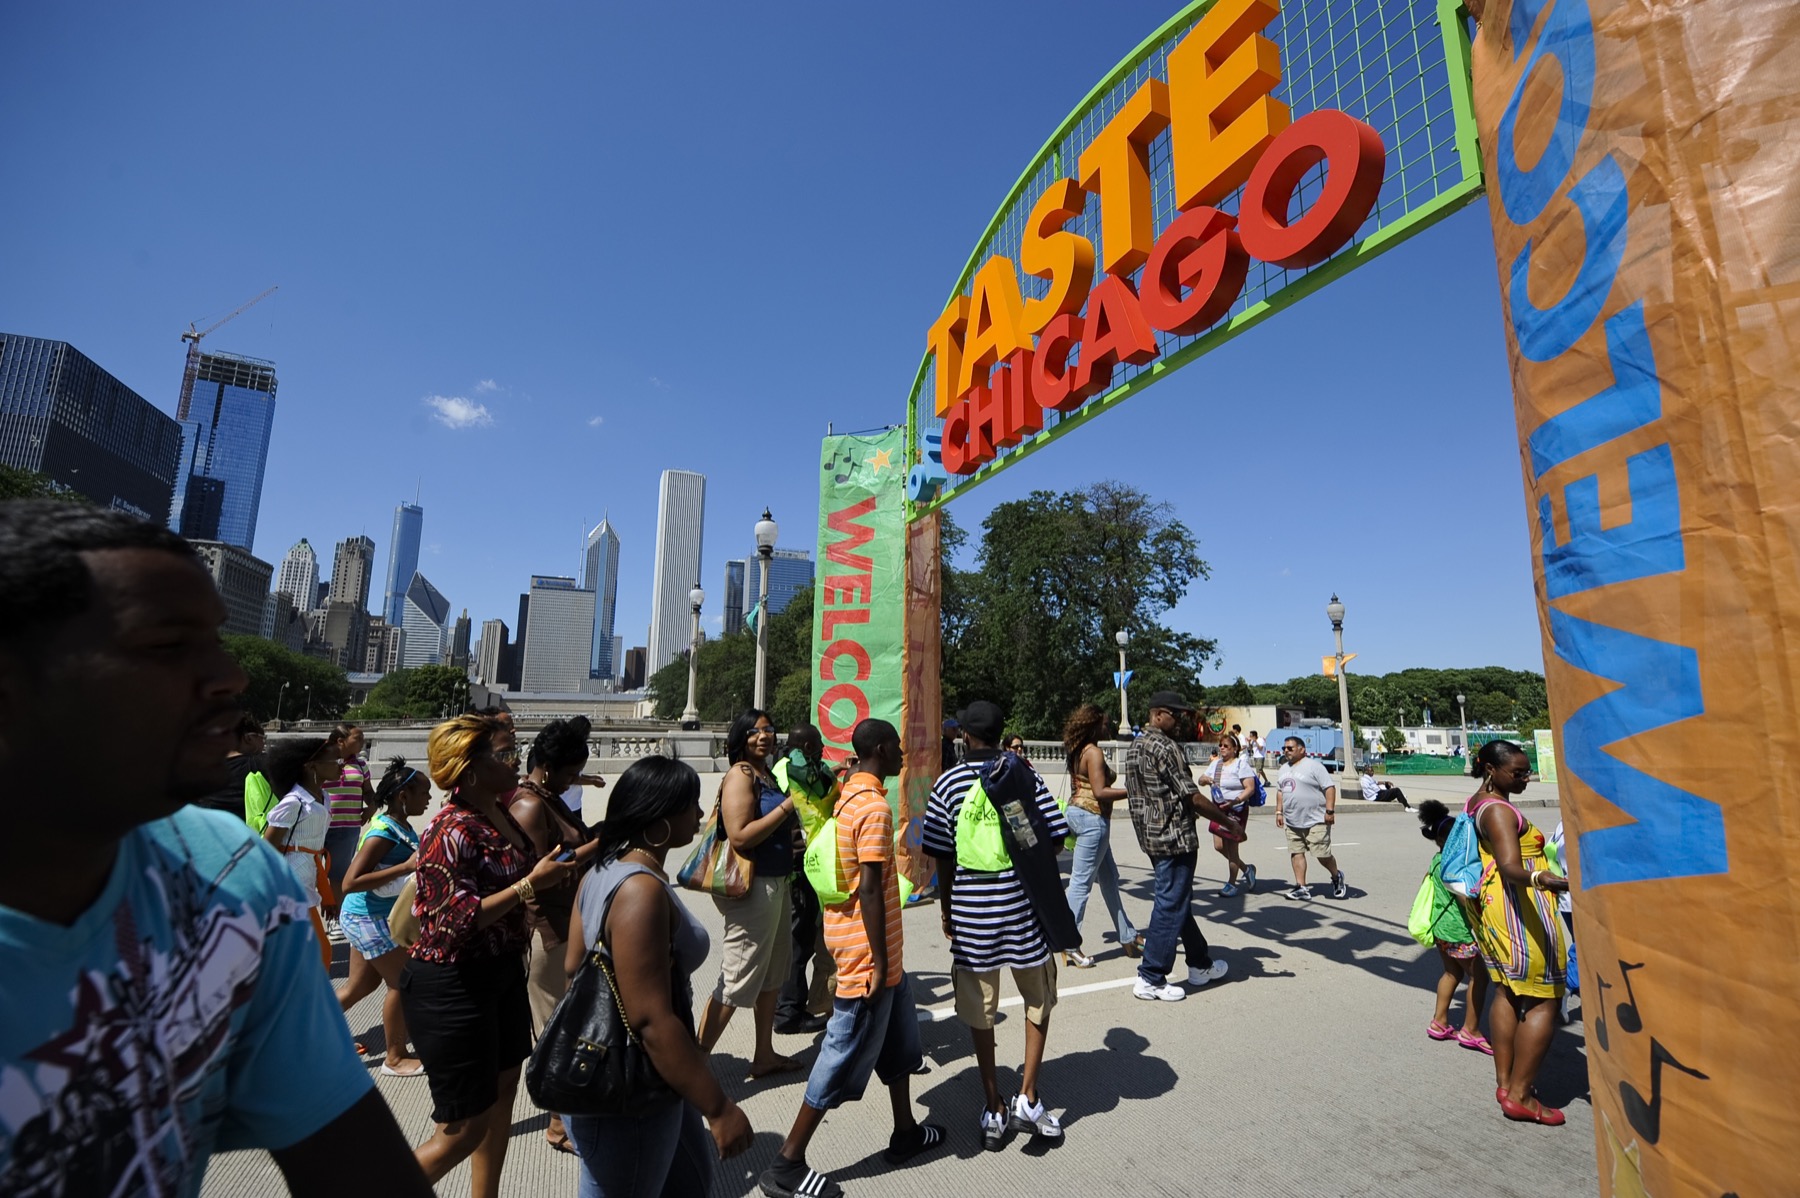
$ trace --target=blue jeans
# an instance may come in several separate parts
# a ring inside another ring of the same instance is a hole
[[[916,1009],[908,975],[902,972],[898,985],[883,987],[878,993],[859,998],[836,998],[804,1095],[804,1103],[816,1110],[830,1110],[862,1097],[871,1073],[889,1085],[906,1077],[919,1067],[923,1059]]]
[[[1177,940],[1182,945],[1189,966],[1210,967],[1212,962],[1208,944],[1191,912],[1192,889],[1198,852],[1191,851],[1177,856],[1151,858],[1155,875],[1154,901],[1143,954],[1138,970],[1138,977],[1154,985],[1163,985],[1175,961]]]
[[[1071,804],[1064,813],[1076,840],[1067,891],[1067,900],[1078,929],[1081,925],[1091,886],[1097,881],[1101,896],[1114,920],[1119,944],[1128,945],[1135,940],[1137,934],[1122,905],[1118,868],[1110,847],[1110,825],[1106,819]]]
[[[709,1193],[717,1150],[696,1108],[682,1100],[636,1116],[567,1117],[563,1122],[580,1158],[578,1198],[686,1198]]]

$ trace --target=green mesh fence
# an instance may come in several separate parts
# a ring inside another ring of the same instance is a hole
[[[1467,74],[1468,32],[1456,0],[1283,0],[1279,16],[1263,31],[1280,49],[1283,79],[1273,94],[1288,104],[1294,120],[1320,109],[1340,109],[1378,129],[1387,151],[1386,176],[1378,201],[1355,240],[1327,261],[1309,269],[1289,270],[1252,260],[1248,279],[1232,311],[1209,330],[1183,336],[1157,332],[1159,356],[1149,364],[1116,368],[1111,389],[1069,414],[1045,411],[1044,429],[971,475],[950,477],[934,504],[946,502],[1174,369],[1473,199],[1482,189]],[[1031,208],[1053,181],[1074,175],[1080,153],[1148,78],[1167,79],[1167,55],[1213,3],[1202,0],[1185,8],[1119,66],[1064,123],[1031,163],[972,254],[954,293],[967,294],[975,268],[996,252],[1015,260]],[[909,461],[916,461],[920,433],[941,430],[944,421],[934,413],[934,360],[925,356],[908,401]],[[1175,216],[1169,132],[1162,132],[1148,150],[1156,228],[1161,231]],[[1099,244],[1101,203],[1091,203],[1065,227]],[[1323,165],[1311,171],[1300,187],[1297,211],[1309,206],[1325,182]],[[1021,290],[1028,299],[1044,294],[1046,281],[1022,275]],[[1219,207],[1235,214],[1239,197],[1236,193]],[[921,340],[937,311],[918,320]]]

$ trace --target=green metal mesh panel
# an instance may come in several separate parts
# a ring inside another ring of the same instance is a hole
[[[1356,238],[1328,261],[1304,270],[1286,270],[1252,259],[1246,284],[1230,314],[1209,330],[1186,336],[1157,333],[1159,356],[1148,365],[1116,367],[1111,388],[1070,414],[1046,411],[1044,432],[1006,451],[973,475],[950,477],[937,502],[947,501],[1282,306],[1474,198],[1481,191],[1466,69],[1467,33],[1454,0],[1283,0],[1280,14],[1263,32],[1281,49],[1282,79],[1274,94],[1289,105],[1294,119],[1321,109],[1340,109],[1376,128],[1387,150],[1386,175],[1378,201]],[[957,290],[967,295],[974,268],[996,252],[1014,260],[1032,207],[1052,182],[1074,174],[1080,153],[1148,78],[1167,79],[1167,55],[1211,5],[1204,0],[1185,9],[1086,103],[1037,158],[973,255]],[[1155,138],[1148,151],[1156,229],[1163,229],[1175,216],[1169,132]],[[908,401],[913,461],[920,433],[941,430],[944,421],[933,412],[935,363],[927,356]],[[1099,245],[1102,202],[1093,202],[1066,226]],[[1323,165],[1312,170],[1299,188],[1299,212],[1317,197],[1325,178]],[[1045,281],[1021,275],[1021,292],[1028,298],[1044,294]],[[1219,207],[1235,214],[1240,196],[1235,193]],[[937,313],[932,311],[919,321],[920,336]]]

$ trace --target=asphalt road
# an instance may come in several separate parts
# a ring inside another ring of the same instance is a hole
[[[1406,914],[1431,852],[1414,819],[1391,806],[1345,800],[1334,833],[1351,897],[1299,903],[1282,898],[1289,864],[1269,806],[1257,813],[1245,854],[1263,876],[1256,894],[1219,898],[1223,861],[1204,851],[1194,907],[1209,939],[1231,968],[1227,978],[1177,1004],[1136,1001],[1129,992],[1134,966],[1119,953],[1097,894],[1085,919],[1096,968],[1063,971],[1039,1092],[1067,1129],[1059,1146],[1014,1141],[1001,1153],[982,1152],[977,1129],[980,1092],[967,1032],[950,1014],[949,954],[933,907],[907,912],[905,960],[921,1006],[929,1072],[912,1080],[916,1112],[950,1129],[948,1147],[898,1171],[881,1161],[891,1117],[877,1085],[862,1102],[831,1113],[813,1143],[809,1163],[836,1176],[852,1196],[929,1192],[992,1195],[1358,1195],[1403,1196],[1592,1194],[1598,1185],[1581,1024],[1559,1030],[1539,1086],[1546,1103],[1567,1108],[1568,1125],[1555,1129],[1506,1122],[1494,1103],[1491,1059],[1425,1036],[1439,964],[1405,933]],[[773,1156],[800,1101],[805,1075],[752,1084],[744,1080],[753,1035],[747,1011],[729,1026],[714,1062],[757,1131],[753,1149],[718,1169],[715,1198],[755,1194],[755,1177]],[[545,1118],[520,1090],[503,1192],[516,1195],[574,1194],[578,1163],[544,1145]],[[237,1153],[214,1159],[202,1192],[211,1198],[282,1193],[280,1179],[265,1153]],[[1131,916],[1142,927],[1149,912],[1150,872],[1121,809],[1113,829]],[[378,1086],[415,1143],[430,1132],[425,1082],[376,1076]],[[1015,1087],[1024,1026],[1015,998],[1003,1009],[998,1041],[1003,1090]],[[1413,799],[1435,794],[1452,803],[1469,789],[1463,778],[1401,779]],[[351,1028],[379,1040],[379,992],[352,1012]],[[468,1194],[466,1165],[439,1185],[443,1195]],[[779,1049],[811,1058],[811,1037],[779,1037]],[[693,908],[716,934],[720,921],[710,902],[697,896]],[[1558,819],[1554,806],[1527,811],[1549,831]],[[703,997],[717,974],[711,961],[695,980]],[[1554,788],[1538,787],[1525,798],[1554,800]]]

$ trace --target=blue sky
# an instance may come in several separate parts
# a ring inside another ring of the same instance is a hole
[[[745,554],[764,504],[781,523],[783,546],[811,547],[818,509],[814,451],[822,433],[899,422],[928,328],[991,213],[1047,134],[1109,68],[1174,11],[1173,3],[1027,4],[537,5],[25,5],[12,10],[0,101],[8,132],[0,222],[11,234],[0,274],[0,330],[68,340],[165,410],[173,410],[183,359],[178,334],[278,282],[281,291],[207,339],[207,347],[275,359],[282,386],[255,551],[274,562],[303,534],[319,546],[364,531],[384,571],[393,506],[420,489],[426,511],[421,567],[458,610],[511,622],[530,573],[576,573],[582,530],[608,512],[622,539],[618,629],[629,647],[646,639],[658,473],[673,466],[709,476],[703,584],[717,613],[725,558]],[[1223,662],[1207,681],[1278,679],[1313,670],[1332,644],[1322,605],[1335,589],[1348,605],[1348,644],[1363,671],[1483,664],[1542,669],[1494,257],[1484,205],[1476,204],[980,487],[953,508],[971,530],[1001,500],[1118,477],[1175,506],[1213,568],[1169,620],[1222,643]]]

